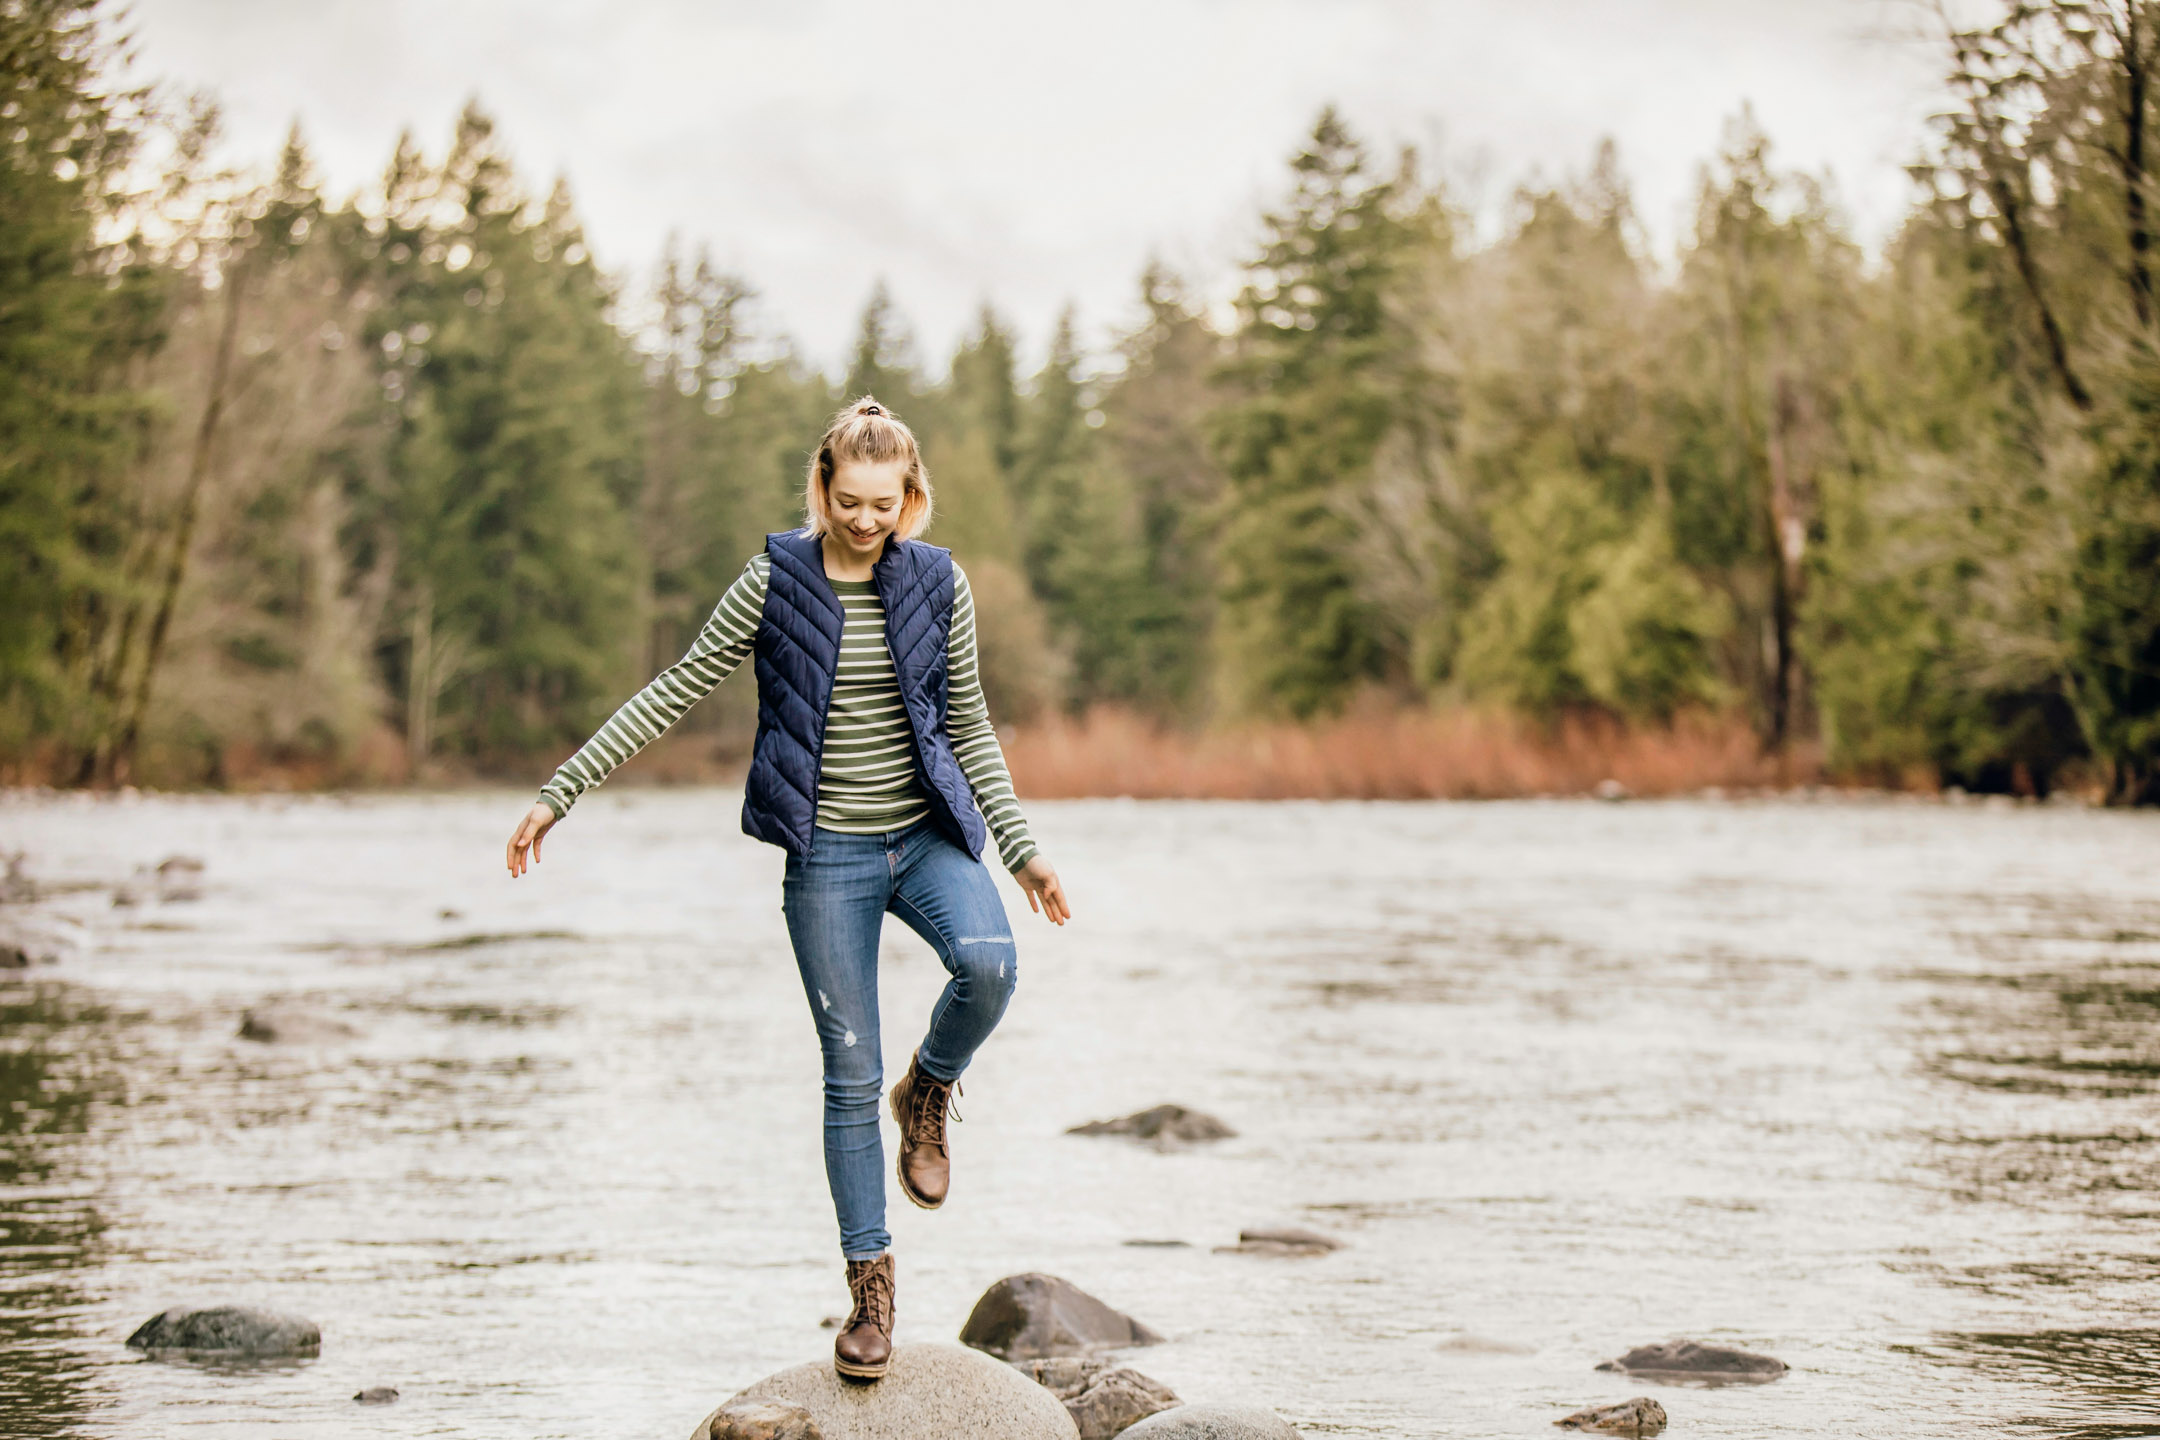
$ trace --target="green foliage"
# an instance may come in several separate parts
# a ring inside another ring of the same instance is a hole
[[[1653,510],[1631,525],[1583,472],[1557,466],[1532,480],[1520,501],[1498,512],[1493,529],[1501,567],[1468,616],[1456,677],[1465,692],[1541,716],[1591,704],[1628,718],[1663,720],[1685,705],[1714,703],[1722,690],[1708,660],[1727,623],[1722,604],[1675,561],[1666,516]]]
[[[0,241],[0,616],[0,746],[18,753],[42,739],[105,731],[114,719],[95,674],[132,592],[127,562],[136,529],[124,481],[150,419],[148,399],[128,384],[128,363],[157,344],[158,307],[123,245],[102,244],[97,229],[136,137],[129,97],[109,95],[100,83],[107,56],[96,3],[25,0],[0,7]]]
[[[1402,229],[1392,208],[1397,187],[1370,174],[1366,153],[1331,109],[1292,164],[1293,188],[1285,208],[1265,218],[1267,237],[1239,303],[1238,352],[1227,373],[1240,395],[1217,416],[1215,440],[1228,491],[1220,540],[1225,628],[1234,686],[1245,704],[1306,717],[1341,705],[1361,682],[1380,678],[1387,649],[1379,621],[1360,589],[1352,528],[1339,499],[1361,481],[1397,419],[1401,370],[1412,361],[1412,340],[1391,316],[1386,294],[1398,263]]]
[[[2127,381],[2119,413],[2106,428],[2102,463],[2092,483],[2092,500],[2076,527],[2066,615],[2068,699],[2095,754],[2107,762],[2110,795],[2122,801],[2160,803],[2160,361],[2140,354]]]

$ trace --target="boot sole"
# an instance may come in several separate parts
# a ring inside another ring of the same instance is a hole
[[[836,1372],[843,1377],[853,1380],[876,1380],[885,1376],[889,1367],[889,1362],[873,1366],[865,1366],[842,1360],[836,1355],[834,1359],[834,1367]]]
[[[895,1085],[889,1096],[889,1108],[896,1122],[902,1129],[902,1141],[895,1162],[896,1178],[903,1195],[918,1208],[933,1210],[940,1208],[944,1202],[944,1197],[933,1200],[921,1196],[908,1181],[905,1164],[906,1147],[905,1134],[905,1121],[902,1110],[900,1085],[906,1083],[905,1079]]]

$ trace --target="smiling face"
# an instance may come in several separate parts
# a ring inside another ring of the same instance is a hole
[[[830,531],[852,555],[875,560],[899,523],[909,462],[903,459],[887,461],[841,461],[827,487],[826,503]]]

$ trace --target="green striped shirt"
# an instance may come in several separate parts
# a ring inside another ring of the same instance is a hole
[[[885,638],[883,608],[873,582],[832,581],[845,613],[837,676],[827,714],[816,818],[817,826],[846,833],[877,834],[904,828],[930,815],[930,805],[917,774],[912,733]],[[771,557],[755,554],[723,597],[687,653],[623,705],[541,790],[540,798],[561,818],[582,794],[667,730],[751,655],[765,597]],[[956,563],[954,607],[948,645],[948,737],[1008,869],[1018,871],[1036,854],[980,686],[972,594],[964,573]]]

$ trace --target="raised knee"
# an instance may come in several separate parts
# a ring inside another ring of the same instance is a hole
[[[1011,936],[964,936],[956,945],[955,967],[965,978],[970,987],[981,987],[985,990],[1001,990],[1009,994],[1017,983],[1016,953]]]

